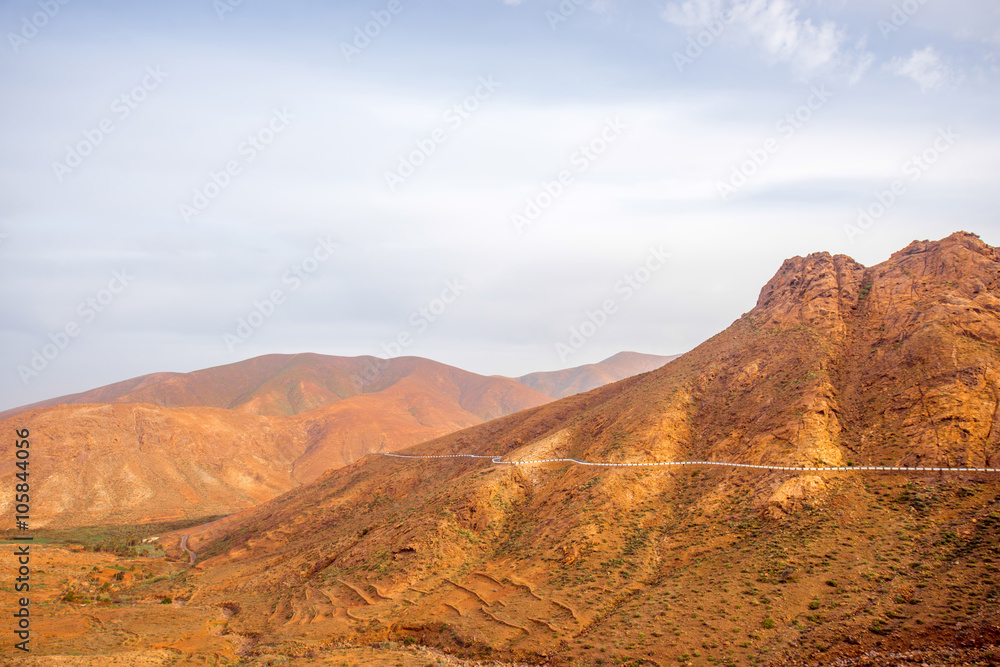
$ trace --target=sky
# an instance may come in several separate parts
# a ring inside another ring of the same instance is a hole
[[[874,265],[915,239],[937,239],[962,229],[1000,246],[1000,4],[995,0],[461,0],[380,0],[334,4],[302,0],[179,0],[168,4],[62,0],[4,0],[0,2],[0,144],[0,410],[153,372],[194,370],[272,353],[427,357],[479,373],[512,376],[591,363],[625,350],[668,355],[690,350],[753,308],[760,289],[788,257],[829,250]]]

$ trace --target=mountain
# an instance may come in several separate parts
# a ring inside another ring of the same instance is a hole
[[[417,357],[400,357],[386,360],[368,356],[356,357],[340,357],[312,354],[279,355],[275,354],[189,373],[158,373],[142,376],[81,393],[56,398],[0,413],[0,420],[30,409],[70,404],[119,403],[146,403],[168,408],[185,407],[213,407],[269,416],[294,415],[322,406],[367,393],[377,393],[406,377],[428,372],[440,374],[442,369],[450,369],[443,381],[457,384],[460,400],[467,402],[463,407],[486,418],[511,412],[505,406],[508,401],[520,407],[522,402],[512,396],[530,396],[500,377],[487,378]],[[487,402],[493,397],[500,402],[492,405]]]
[[[1000,252],[964,231],[937,242],[916,241],[880,264],[868,268],[845,256],[820,253],[788,259],[762,291],[755,307],[723,332],[656,371],[478,425],[404,450],[409,455],[474,454],[484,458],[408,459],[372,455],[203,530],[190,539],[201,560],[184,581],[164,582],[160,591],[200,608],[227,604],[239,607],[224,631],[266,646],[413,641],[468,658],[578,664],[759,664],[897,664],[901,652],[929,664],[995,664],[1000,602],[995,575],[1000,558],[1000,476],[995,473],[880,473],[849,470],[852,465],[1000,466]],[[715,461],[839,467],[837,472],[744,470],[716,466],[596,468],[561,462],[515,465],[492,462],[494,455],[508,462],[563,458],[605,462]]]
[[[563,398],[574,394],[586,392],[604,385],[660,368],[680,355],[666,356],[651,355],[632,352],[621,352],[600,362],[558,371],[533,373],[517,378],[520,383],[553,398]]]
[[[291,355],[271,354],[227,365],[186,373],[163,372],[145,375],[80,393],[63,396],[0,412],[0,421],[29,410],[61,405],[143,403],[169,408],[186,407],[212,407],[270,416],[295,415],[312,409],[366,393],[377,393],[408,376],[434,366],[437,362],[413,357],[400,357],[387,360],[369,356],[340,357],[306,353]],[[557,371],[528,374],[513,381],[551,398],[561,398],[658,368],[674,358],[623,351],[599,363]],[[525,405],[524,398],[533,393],[519,391],[501,376],[486,377],[453,369],[464,377],[460,380],[462,407],[486,419],[510,413]]]
[[[306,354],[269,356],[194,373],[151,375],[53,401],[6,418],[0,428],[30,430],[37,453],[33,518],[37,526],[143,522],[226,514],[257,504],[297,485],[311,481],[327,469],[351,463],[371,451],[391,451],[551,400],[509,378],[481,376],[421,358],[405,357],[385,361],[370,357],[342,358]],[[0,499],[0,514],[11,514],[13,497]],[[15,460],[0,462],[0,474],[13,474]]]
[[[29,429],[45,462],[35,484],[38,499],[33,514],[36,524],[49,526],[164,521],[231,513],[258,504],[298,485],[312,481],[327,469],[346,465],[371,452],[391,451],[547,402],[550,397],[507,377],[479,375],[422,358],[333,357],[313,354],[271,355],[190,373],[156,373],[0,414],[2,428]],[[608,367],[603,378],[644,367],[644,355],[633,355]],[[0,499],[0,516],[12,513],[13,498]],[[13,473],[14,459],[0,463],[0,474]]]

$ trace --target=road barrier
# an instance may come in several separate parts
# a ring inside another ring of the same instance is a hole
[[[876,466],[790,466],[747,464],[712,461],[637,462],[590,462],[569,458],[563,458],[511,461],[505,461],[499,456],[465,454],[447,455],[407,455],[392,453],[375,453],[375,455],[407,459],[424,459],[467,458],[490,460],[493,464],[520,465],[529,465],[551,463],[571,463],[584,466],[621,468],[628,467],[697,466],[712,466],[779,471],[812,472],[840,472],[863,471],[892,472],[936,472],[981,473],[1000,472],[999,468],[960,468],[938,467]]]

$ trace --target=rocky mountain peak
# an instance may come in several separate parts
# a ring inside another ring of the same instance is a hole
[[[799,256],[786,260],[776,274],[762,289],[752,316],[771,326],[792,326],[800,324],[825,329],[841,327],[844,314],[856,305],[861,288],[865,267],[847,256],[820,252],[803,257]]]
[[[885,261],[872,267],[866,267],[847,256],[823,252],[787,259],[775,275],[761,290],[756,307],[749,315],[764,326],[788,327],[802,325],[825,331],[844,332],[847,323],[855,316],[878,306],[886,316],[893,309],[918,299],[963,306],[970,311],[985,310],[1000,312],[997,296],[1000,289],[1000,251],[983,242],[976,234],[960,231],[938,241],[914,241]]]

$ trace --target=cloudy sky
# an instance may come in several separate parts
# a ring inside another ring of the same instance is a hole
[[[69,0],[10,0],[0,3],[2,107],[0,167],[0,410],[154,371],[188,371],[274,352],[425,356],[481,373],[514,375],[593,362],[625,349],[664,354],[687,351],[753,307],[760,288],[788,256],[828,250],[872,265],[914,239],[937,238],[965,228],[1000,246],[1000,4],[995,0],[454,0],[377,0],[343,3],[296,0],[181,0],[166,4]]]

